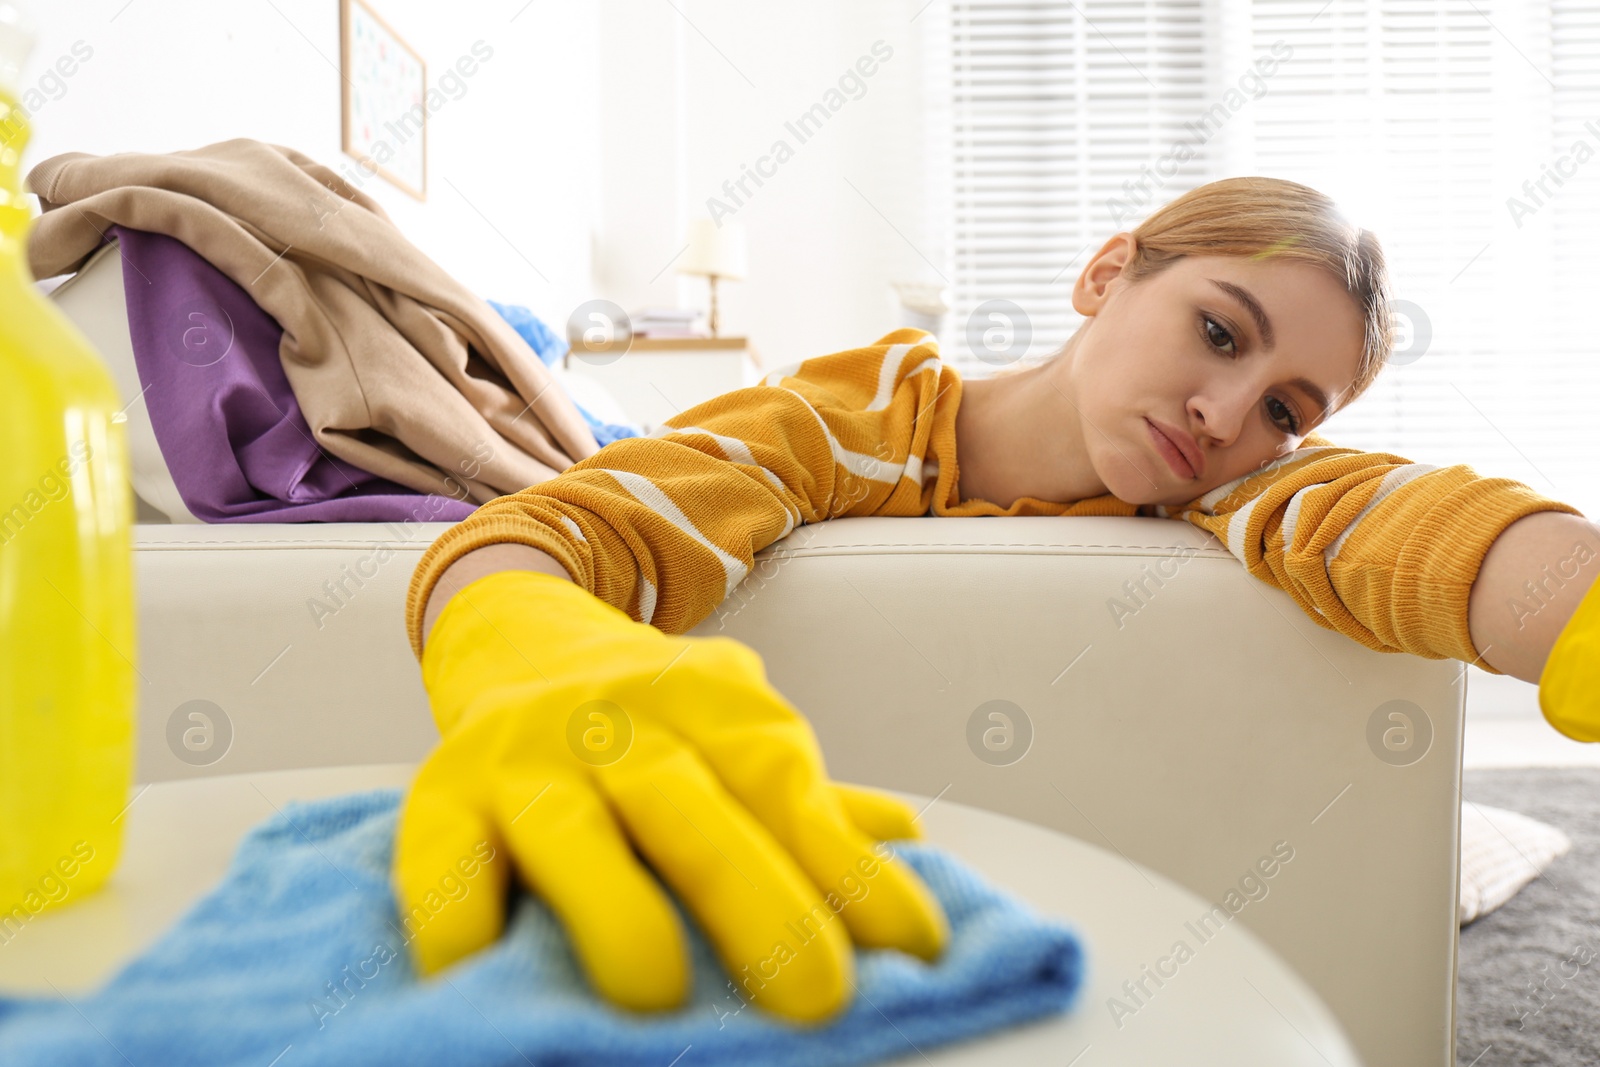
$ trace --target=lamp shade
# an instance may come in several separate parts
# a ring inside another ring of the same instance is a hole
[[[736,280],[742,279],[746,272],[746,244],[744,227],[738,223],[728,222],[721,225],[708,217],[691,221],[687,251],[678,263],[677,272],[686,274],[707,275]]]

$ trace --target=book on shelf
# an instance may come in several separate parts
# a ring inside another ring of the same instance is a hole
[[[702,313],[695,309],[663,308],[643,308],[631,317],[632,334],[637,337],[664,338],[695,338],[707,336],[707,331],[698,323]]]
[[[645,308],[635,312],[635,319],[651,319],[665,321],[682,321],[691,322],[699,317],[701,313],[698,309],[666,308]]]

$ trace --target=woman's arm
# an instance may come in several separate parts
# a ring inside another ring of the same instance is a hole
[[[1472,640],[1483,661],[1500,671],[1537,685],[1552,646],[1600,571],[1600,526],[1578,515],[1540,511],[1515,521],[1493,542],[1482,563],[1469,598],[1469,622]]]
[[[679,413],[654,435],[621,439],[547,481],[487,503],[430,544],[413,574],[405,606],[408,638],[419,661],[426,636],[454,593],[479,578],[502,569],[529,569],[568,579],[605,602],[668,633],[684,633],[708,616],[751,570],[755,553],[802,525],[842,514],[925,514],[932,488],[919,478],[935,421],[949,413],[935,403],[955,372],[941,366],[931,336],[908,328],[886,336],[874,345],[809,359],[769,384],[734,390]],[[434,586],[448,571],[452,583],[436,595]]]
[[[522,543],[506,542],[485,546],[465,553],[446,568],[432,589],[425,608],[422,626],[423,642],[431,634],[435,621],[451,597],[475,580],[503,570],[532,570],[571,580],[568,572],[554,557],[541,550]]]
[[[1476,663],[1486,671],[1536,679],[1560,629],[1556,619],[1571,617],[1579,596],[1552,602],[1550,595],[1533,600],[1522,584],[1557,574],[1568,586],[1592,582],[1594,566],[1575,573],[1566,536],[1549,541],[1550,520],[1522,523],[1548,513],[1574,520],[1587,532],[1592,529],[1576,508],[1506,477],[1483,477],[1466,464],[1440,468],[1396,456],[1342,447],[1311,433],[1302,447],[1176,510],[1157,507],[1157,515],[1185,519],[1217,536],[1254,576],[1289,593],[1312,620],[1375,649]],[[1520,590],[1528,610],[1517,610],[1507,601]],[[1496,558],[1485,574],[1485,562],[1497,547]],[[1540,551],[1549,557],[1527,566]],[[1577,562],[1588,563],[1592,554],[1586,550]]]

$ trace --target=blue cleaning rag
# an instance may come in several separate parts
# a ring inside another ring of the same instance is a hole
[[[558,922],[538,898],[518,892],[503,939],[432,978],[419,980],[411,966],[388,877],[401,790],[383,789],[286,807],[245,837],[223,881],[147,951],[93,995],[61,999],[0,999],[0,1063],[13,1067],[183,1067],[277,1067],[450,1064],[454,1067],[592,1064],[691,1067],[714,1065],[854,1065],[966,1038],[1070,1008],[1076,1002],[1085,969],[1082,942],[1073,927],[1041,918],[937,849],[905,841],[894,845],[942,902],[951,923],[950,946],[935,966],[891,950],[859,950],[856,996],[846,1014],[822,1029],[787,1024],[742,1000],[691,923],[692,1001],[672,1014],[638,1015],[609,1006],[591,993]]]
[[[508,305],[489,300],[490,306],[524,338],[546,366],[553,365],[565,355],[570,346],[553,331],[528,308],[516,305]],[[575,404],[594,434],[599,445],[603,447],[616,440],[643,435],[641,428],[622,424],[607,423],[594,416],[581,405]]]

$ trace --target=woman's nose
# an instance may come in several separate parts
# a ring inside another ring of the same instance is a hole
[[[1210,437],[1217,448],[1227,447],[1234,443],[1242,432],[1245,421],[1253,407],[1253,397],[1242,390],[1231,390],[1224,392],[1210,392],[1191,401],[1190,408],[1197,427],[1194,431],[1197,438],[1204,446],[1204,437]]]

